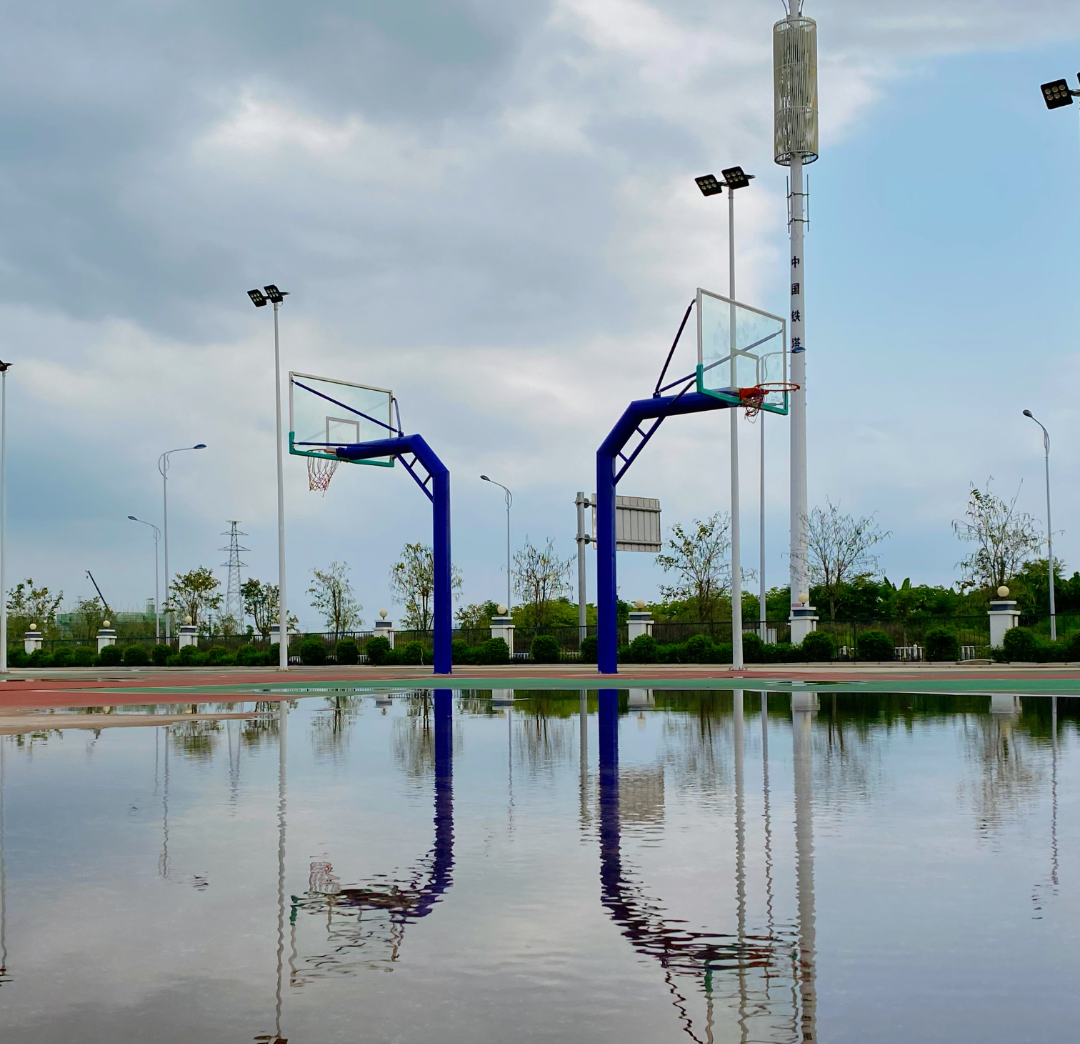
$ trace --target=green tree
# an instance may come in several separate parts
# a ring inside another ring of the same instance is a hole
[[[499,606],[490,599],[482,603],[469,605],[459,608],[455,615],[459,627],[463,629],[482,629],[490,627],[492,617],[498,614]]]
[[[30,629],[30,624],[35,624],[44,634],[56,631],[56,616],[63,598],[63,592],[53,595],[47,586],[35,587],[33,579],[28,578],[8,591],[8,640],[20,641],[26,630]]]
[[[312,597],[311,605],[323,614],[329,630],[333,632],[336,638],[359,627],[362,621],[361,615],[362,607],[354,596],[348,574],[349,568],[347,563],[333,562],[327,571],[312,570],[313,584],[307,591]]]
[[[405,612],[403,621],[407,629],[430,630],[433,624],[434,566],[433,549],[420,543],[406,543],[398,561],[390,568],[389,581],[395,602],[404,606]],[[451,591],[459,591],[462,584],[460,571],[452,565]]]
[[[873,516],[858,517],[840,512],[839,507],[827,499],[825,508],[815,507],[806,519],[810,582],[820,588],[829,604],[830,618],[835,620],[837,603],[844,586],[852,583],[856,577],[870,578],[878,568],[878,560],[871,550],[892,534],[881,530]]]
[[[220,607],[223,598],[219,591],[220,583],[208,567],[198,567],[185,574],[177,574],[171,585],[171,598],[172,608],[180,613],[183,619],[189,618],[192,626],[200,626],[200,618],[204,623],[208,623],[209,614]]]
[[[268,638],[272,624],[277,622],[279,613],[279,586],[253,578],[250,578],[240,586],[240,592],[243,600],[245,617],[252,617],[255,629],[264,639]]]
[[[1016,574],[1022,562],[1041,547],[1044,538],[1035,528],[1035,521],[1031,515],[1017,510],[1016,503],[1019,492],[1008,503],[990,490],[991,477],[982,491],[972,485],[964,518],[953,521],[954,534],[962,541],[975,544],[975,550],[958,564],[962,572],[961,589],[989,589],[992,593]]]
[[[90,599],[78,598],[74,612],[76,637],[86,641],[93,639],[101,628],[105,618],[105,608],[100,598],[96,595]]]
[[[684,600],[691,603],[700,621],[709,622],[717,617],[722,597],[730,589],[730,518],[726,513],[718,512],[703,520],[694,520],[688,532],[679,524],[673,525],[668,543],[669,553],[657,555],[656,561],[666,573],[674,573],[677,581],[670,585],[661,585],[660,592],[665,601]]]
[[[551,603],[558,598],[571,590],[570,579],[573,560],[559,558],[555,551],[553,541],[550,537],[543,548],[535,548],[527,536],[524,546],[514,557],[513,577],[515,590],[531,610],[534,627],[541,628],[551,625]]]

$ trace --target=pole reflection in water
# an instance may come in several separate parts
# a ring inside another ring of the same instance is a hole
[[[377,876],[371,884],[340,886],[328,863],[320,865],[318,874],[314,869],[307,895],[293,898],[292,922],[305,912],[320,918],[322,943],[331,942],[331,948],[303,958],[291,981],[297,985],[333,974],[351,974],[375,964],[397,961],[407,925],[429,915],[453,884],[454,851],[453,760],[453,691],[435,690],[433,698],[433,728],[429,728],[428,697],[423,695],[423,718],[416,739],[420,744],[432,743],[426,749],[434,754],[434,843],[432,849],[412,867]]]
[[[817,708],[818,696],[816,692],[792,694],[792,721],[796,854],[796,877],[799,944],[799,979],[801,1039],[809,1044],[816,1041],[816,1002],[814,866],[812,728],[813,715]]]
[[[6,798],[5,755],[7,738],[0,735],[0,985],[12,981],[8,972],[8,958],[6,936],[7,909],[6,904],[7,886],[6,863]]]
[[[589,797],[588,790],[588,709],[587,690],[581,690],[579,696],[579,780],[580,822],[581,828],[585,829],[589,821],[588,801]]]

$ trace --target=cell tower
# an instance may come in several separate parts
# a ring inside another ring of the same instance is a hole
[[[241,583],[240,569],[248,564],[241,562],[240,553],[251,550],[239,544],[239,538],[248,535],[238,529],[240,520],[227,520],[231,529],[220,534],[229,536],[230,540],[228,547],[220,549],[227,551],[229,556],[227,563],[222,563],[228,570],[227,587],[225,605],[225,615],[232,618],[239,625],[243,622],[244,613],[242,596],[240,591]]]
[[[809,600],[807,513],[806,397],[805,272],[803,245],[806,212],[803,167],[818,159],[818,114],[816,22],[802,14],[802,0],[787,0],[787,16],[773,26],[774,74],[774,162],[790,167],[789,210],[790,248],[790,325],[791,381],[799,386],[790,399],[790,549],[791,643],[800,642],[814,627],[816,619]]]

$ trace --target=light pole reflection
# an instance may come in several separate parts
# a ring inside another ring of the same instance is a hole
[[[796,852],[796,876],[799,946],[799,990],[801,1006],[801,1039],[808,1044],[816,1041],[816,954],[814,880],[812,721],[819,697],[816,692],[792,693],[792,722]]]

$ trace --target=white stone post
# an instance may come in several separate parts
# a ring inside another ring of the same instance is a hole
[[[27,655],[42,648],[42,633],[36,629],[36,625],[32,625],[32,629],[24,632],[24,648]]]
[[[790,624],[791,629],[790,644],[795,645],[800,644],[809,633],[816,631],[819,618],[816,614],[816,608],[809,604],[810,596],[808,592],[800,592],[798,605],[793,604],[791,609]]]
[[[635,610],[628,613],[628,643],[632,643],[635,638],[644,635],[652,635],[654,622],[649,611],[644,609],[645,602],[639,599],[635,604]]]
[[[97,646],[99,655],[106,646],[115,645],[116,641],[116,634],[115,630],[111,628],[109,620],[104,620],[97,634]]]
[[[491,618],[490,634],[492,639],[502,638],[508,646],[511,661],[515,658],[514,637],[515,626],[512,617],[505,606],[498,606],[499,615]]]
[[[188,623],[186,623],[179,628],[179,636],[178,641],[180,649],[187,646],[197,646],[198,636],[198,628]],[[270,638],[273,639],[273,633]]]
[[[390,648],[394,649],[394,627],[393,622],[387,619],[388,614],[387,610],[383,609],[380,612],[380,619],[375,622],[374,627],[374,637],[382,636],[388,639]]]
[[[1021,614],[1016,608],[1017,602],[1009,599],[1009,589],[1003,586],[998,588],[997,598],[991,601],[988,613],[990,630],[990,643],[993,648],[1000,648],[1003,644],[1005,633],[1017,625]]]

